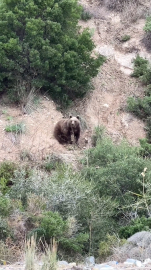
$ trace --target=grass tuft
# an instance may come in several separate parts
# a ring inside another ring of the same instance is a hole
[[[12,132],[18,134],[26,133],[25,132],[25,124],[21,122],[21,123],[11,125],[7,125],[5,128],[5,131],[8,132]]]
[[[37,262],[38,260],[36,242],[36,235],[32,235],[30,239],[28,239],[25,243],[25,270],[56,270],[57,268],[57,244],[55,240],[56,239],[52,239],[51,244],[50,246],[46,244],[45,243],[44,250],[44,254],[42,257],[42,266],[38,266]]]

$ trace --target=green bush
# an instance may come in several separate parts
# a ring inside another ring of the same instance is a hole
[[[151,32],[151,16],[149,16],[148,18],[147,16],[145,27],[144,28],[145,32]]]
[[[12,203],[9,197],[5,195],[6,196],[2,195],[0,197],[0,216],[3,216],[4,217],[9,215],[12,207]]]
[[[12,185],[12,181],[11,180],[13,177],[16,169],[16,165],[14,163],[10,162],[2,162],[0,165],[0,190],[2,193],[3,194],[7,193],[9,189],[9,185],[10,186]]]
[[[48,92],[56,101],[66,106],[72,102],[74,98],[81,97],[91,88],[91,79],[97,75],[100,67],[104,63],[104,58],[100,55],[93,57],[92,52],[95,46],[88,29],[84,29],[81,33],[79,30],[78,22],[81,16],[82,9],[77,0],[71,0],[63,1],[57,0],[54,2],[45,0],[41,1],[31,0],[24,1],[20,0],[16,1],[12,0],[8,1],[4,0],[1,5],[0,14],[0,55],[1,59],[0,64],[0,91],[5,91],[20,101],[23,105],[28,96],[33,90],[41,89]]]
[[[138,55],[137,56],[135,60],[134,58],[134,70],[131,76],[133,77],[137,77],[138,78],[144,76],[144,74],[146,74],[148,66],[148,60],[147,60],[143,58]]]
[[[127,109],[131,112],[132,112],[141,119],[142,119],[146,120],[147,118],[147,117],[151,116],[151,96],[146,96],[142,99],[140,98],[134,99],[136,98],[129,97],[127,101]]]
[[[81,16],[81,20],[87,21],[87,20],[91,19],[92,16],[88,11],[84,10],[84,7],[82,10]]]
[[[134,61],[134,71],[132,75],[132,76],[140,78],[142,82],[146,84],[147,85],[147,89],[145,91],[145,95],[147,95],[143,98],[142,99],[140,98],[134,99],[136,98],[129,97],[127,101],[127,109],[131,112],[133,113],[141,119],[145,120],[146,121],[146,125],[147,137],[149,144],[151,141],[151,119],[150,121],[151,113],[151,68],[149,64],[148,60],[141,58],[143,57],[137,56],[135,60]]]
[[[50,157],[49,155],[43,165],[44,169],[49,172],[52,170],[56,169],[59,165],[63,164],[63,162],[60,157],[56,156],[55,154],[51,154]]]
[[[124,239],[120,239],[114,234],[115,235],[111,235],[107,234],[105,240],[106,241],[101,241],[99,247],[99,256],[104,259],[105,259],[111,255],[112,255],[113,251],[113,248],[116,248],[121,246],[127,241]]]
[[[36,232],[38,237],[44,237],[45,241],[49,244],[50,244],[51,239],[54,238],[58,241],[63,234],[64,234],[66,227],[66,223],[57,212],[53,212],[49,211],[50,212],[44,212],[41,217],[34,218],[33,221],[35,220],[35,223],[39,223],[38,228],[36,228],[30,232],[30,236]]]
[[[142,218],[138,218],[134,220],[133,220],[126,226],[121,227],[119,231],[119,235],[122,239],[123,238],[127,239],[128,238],[134,234],[141,231],[147,231],[151,229],[151,218],[141,217]]]
[[[143,157],[143,158],[147,158],[145,157],[150,158],[151,158],[151,144],[149,143],[148,142],[147,138],[143,139],[141,139],[139,140],[140,144],[139,155]]]
[[[62,236],[62,235],[65,231],[66,227],[66,224],[63,220],[59,214],[60,213],[54,212],[46,212],[43,216],[40,223],[40,228],[45,232],[44,234],[46,241],[51,241],[49,240],[53,237],[55,237],[55,239],[57,239]]]
[[[126,41],[130,40],[130,36],[129,35],[125,35],[123,36],[122,36],[121,40],[122,42],[126,42]]]
[[[80,253],[82,255],[83,252],[86,244],[88,245],[89,235],[90,234],[84,233],[80,233],[76,236],[71,238],[63,237],[60,239],[59,244],[61,249],[67,252],[68,252],[68,254],[74,255],[75,251],[76,253]]]
[[[97,143],[100,139],[101,141],[104,135],[104,130],[105,130],[103,126],[97,126],[94,131],[94,133],[92,137],[92,145],[95,146],[96,146]]]
[[[0,217],[0,238],[1,240],[5,240],[6,238],[10,236],[10,232],[7,221],[4,219]]]
[[[86,154],[86,158],[83,162],[84,165],[86,165],[83,169],[83,173],[84,177],[95,184],[97,192],[98,190],[101,198],[106,196],[111,196],[112,204],[116,200],[118,203],[115,209],[116,215],[116,220],[120,219],[122,214],[127,212],[130,205],[137,201],[137,196],[134,196],[133,192],[134,193],[140,194],[142,190],[142,178],[141,174],[146,166],[150,173],[151,166],[148,160],[144,160],[143,158],[138,156],[138,149],[134,147],[130,147],[126,142],[122,142],[122,143],[118,145],[114,145],[112,141],[109,138],[105,137],[103,139],[98,141],[95,148],[89,149]],[[149,183],[151,181],[148,174],[146,181]]]

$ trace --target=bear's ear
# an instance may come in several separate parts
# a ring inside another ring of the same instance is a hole
[[[72,118],[72,115],[70,115],[70,118]]]
[[[78,114],[77,117],[78,121],[80,118]]]

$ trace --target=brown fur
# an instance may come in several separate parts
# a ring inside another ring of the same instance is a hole
[[[57,122],[54,129],[54,136],[58,141],[58,142],[62,144],[65,143],[72,143],[72,141],[71,136],[74,135],[75,144],[76,143],[77,143],[80,136],[80,125],[79,116],[75,117],[70,116],[70,118],[68,119],[63,119]]]

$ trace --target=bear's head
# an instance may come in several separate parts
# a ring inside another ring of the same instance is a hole
[[[79,116],[75,117],[74,118],[71,114],[70,116],[69,123],[71,124],[69,124],[72,129],[73,129],[79,126],[80,124],[79,118],[80,120]]]

